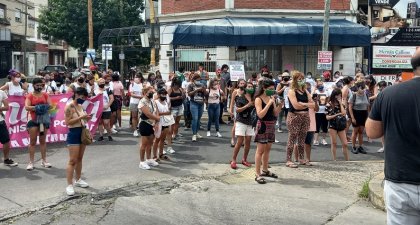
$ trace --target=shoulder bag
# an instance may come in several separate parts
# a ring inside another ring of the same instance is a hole
[[[92,144],[93,140],[92,136],[89,129],[86,126],[83,121],[82,119],[81,121],[82,127],[81,140],[82,144],[87,145],[88,145]],[[75,106],[72,103],[72,106],[75,110],[77,115],[80,117],[80,115]]]

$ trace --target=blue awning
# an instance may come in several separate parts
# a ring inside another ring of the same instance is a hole
[[[264,46],[287,45],[322,45],[323,19],[276,18],[235,18],[227,17],[225,18],[199,21],[179,24],[174,33],[173,44],[178,45],[222,46]],[[329,46],[355,47],[360,46],[369,46],[371,40],[369,28],[359,24],[343,19],[330,19],[330,27]]]

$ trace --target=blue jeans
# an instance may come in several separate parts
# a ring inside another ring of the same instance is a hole
[[[204,107],[203,109],[204,104],[200,104],[193,101],[190,101],[190,109],[192,117],[192,129],[193,135],[196,135],[198,131],[200,124],[200,122],[203,112]]]
[[[219,130],[219,124],[220,108],[220,104],[218,103],[209,103],[208,106],[208,118],[207,131],[210,131],[211,127],[211,126],[214,122],[217,133]]]

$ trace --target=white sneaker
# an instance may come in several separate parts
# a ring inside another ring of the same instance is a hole
[[[178,137],[182,137],[184,136],[180,133],[178,133],[177,135]]]
[[[197,133],[196,137],[197,135],[197,139],[198,137],[199,139],[204,138],[199,134]]]
[[[68,196],[73,196],[75,193],[73,185],[68,185],[66,188],[66,192]]]
[[[105,128],[103,134],[107,134],[107,130]]]
[[[149,166],[153,166],[154,167],[159,166],[159,163],[152,159],[150,159],[146,160],[146,161]]]
[[[314,141],[313,144],[315,146],[319,146],[319,142],[318,141]]]
[[[75,186],[83,188],[85,188],[89,187],[88,182],[87,184],[84,180],[80,179],[79,180],[75,182]]]
[[[283,132],[279,127],[277,130],[278,133],[283,133]]]
[[[197,136],[195,135],[192,136],[192,141],[195,142],[197,141]]]
[[[139,137],[139,135],[138,130],[135,130],[133,134],[134,137]]]
[[[175,152],[172,147],[167,147],[166,152],[168,152],[170,154],[176,153]],[[164,152],[164,154],[165,154],[165,153]]]
[[[211,132],[209,131],[207,131],[207,137],[210,137],[211,136]]]
[[[41,164],[42,167],[46,168],[50,168],[53,166],[51,164],[45,161],[42,161]]]
[[[219,131],[218,133],[217,131],[216,135],[217,137],[222,138],[222,136]]]
[[[114,128],[111,129],[112,133],[113,134],[115,134],[119,132]]]
[[[276,139],[275,138],[275,143],[279,143],[280,141]]]
[[[163,153],[165,156],[167,153],[164,148]]]
[[[376,152],[379,153],[383,153],[384,152],[384,148],[383,147],[381,148]]]
[[[149,165],[148,166],[147,162],[143,161],[145,162],[140,162],[139,167],[140,169],[149,170],[151,169]]]
[[[324,146],[328,144],[325,139],[322,139],[322,145],[324,145]]]
[[[30,162],[27,167],[26,169],[29,171],[32,171],[34,168],[33,164],[34,163]]]

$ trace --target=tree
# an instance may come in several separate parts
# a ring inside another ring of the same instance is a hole
[[[52,37],[57,40],[64,40],[70,45],[83,51],[88,47],[87,4],[87,0],[49,0],[49,6],[42,10],[39,20],[39,29],[46,39]],[[94,40],[94,45],[97,50],[99,33],[104,29],[142,25],[145,22],[141,19],[140,15],[144,8],[143,1],[135,0],[93,0],[93,18]]]

